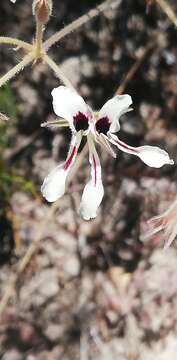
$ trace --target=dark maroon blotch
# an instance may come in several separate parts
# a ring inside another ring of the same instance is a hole
[[[73,121],[75,129],[77,130],[75,131],[85,130],[83,131],[87,130],[89,125],[88,118],[87,116],[80,112],[78,112],[78,114],[73,117],[74,121]]]
[[[96,125],[96,130],[98,133],[102,133],[106,135],[110,128],[110,122],[107,116],[102,118],[101,118],[97,121],[95,127]]]

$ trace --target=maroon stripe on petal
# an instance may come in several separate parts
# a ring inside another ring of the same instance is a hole
[[[73,158],[76,152],[76,146],[74,146],[71,152],[71,153],[65,163],[63,167],[65,171],[66,170],[68,169],[68,168],[71,164]]]
[[[97,181],[97,177],[96,166],[96,160],[94,154],[93,156],[93,161],[94,175],[94,185],[96,186]]]
[[[139,152],[139,150],[133,147],[129,146],[118,139],[116,141],[114,138],[115,143],[119,144],[118,145],[126,150],[128,150],[132,152],[137,153]]]

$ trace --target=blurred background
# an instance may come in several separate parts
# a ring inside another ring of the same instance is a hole
[[[1,300],[11,275],[17,271],[18,262],[24,255],[31,242],[37,238],[43,223],[43,234],[38,251],[19,278],[12,298],[0,319],[0,359],[5,360],[56,360],[60,359],[69,360],[111,359],[128,360],[159,360],[176,359],[177,347],[177,277],[176,273],[177,253],[175,244],[164,253],[160,233],[145,241],[141,240],[148,229],[147,222],[149,218],[166,210],[177,194],[176,175],[176,166],[165,166],[161,169],[148,168],[138,158],[119,152],[116,160],[102,150],[98,149],[101,160],[105,195],[96,219],[88,222],[82,220],[77,213],[83,189],[90,175],[88,156],[84,158],[67,191],[51,219],[45,224],[50,206],[41,197],[40,186],[48,172],[66,157],[71,135],[69,130],[51,130],[40,128],[42,122],[55,118],[51,101],[51,90],[60,84],[46,64],[38,63],[32,67],[28,67],[9,83],[0,89],[0,111],[10,117],[9,121],[0,120],[0,293]],[[119,137],[130,145],[137,146],[142,144],[157,145],[166,150],[176,162],[177,128],[177,30],[160,8],[156,2],[137,0],[123,0],[117,8],[108,10],[63,39],[50,50],[50,54],[74,85],[93,108],[98,109],[118,90],[132,95],[134,111],[122,117]],[[34,38],[35,23],[31,13],[31,1],[18,0],[14,6],[10,1],[0,1],[0,34],[30,41]],[[44,35],[48,37],[98,4],[95,0],[76,1],[66,0],[54,0],[53,13]],[[0,45],[0,71],[2,75],[20,60],[22,54],[8,46]],[[169,4],[177,14],[176,0],[170,0]],[[135,64],[135,72],[130,72]]]

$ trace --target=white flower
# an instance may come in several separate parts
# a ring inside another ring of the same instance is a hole
[[[17,1],[15,0],[9,0],[13,3],[15,3]]]
[[[79,94],[74,90],[64,86],[60,86],[52,90],[54,112],[61,118],[59,120],[42,124],[42,126],[69,126],[72,132],[72,139],[68,155],[65,162],[54,169],[45,179],[41,189],[43,195],[47,201],[53,202],[62,196],[65,191],[65,183],[68,173],[70,172],[77,155],[78,149],[83,136],[87,136],[89,148],[89,158],[91,166],[91,178],[85,187],[83,193],[80,208],[80,213],[84,219],[88,220],[96,217],[97,211],[104,194],[101,175],[101,168],[99,158],[95,146],[95,142],[103,145],[114,157],[115,154],[112,148],[113,143],[117,148],[123,151],[137,156],[147,165],[158,168],[166,164],[173,164],[173,160],[170,159],[168,153],[157,147],[148,146],[132,147],[122,142],[114,133],[120,130],[119,119],[121,115],[131,110],[132,98],[128,95],[118,95],[107,101],[98,113],[94,113]]]

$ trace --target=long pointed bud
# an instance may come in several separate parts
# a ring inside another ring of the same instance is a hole
[[[51,15],[52,11],[52,0],[35,0],[33,1],[33,5],[32,7],[34,16],[35,16],[37,21],[44,25],[45,24],[47,23]]]

